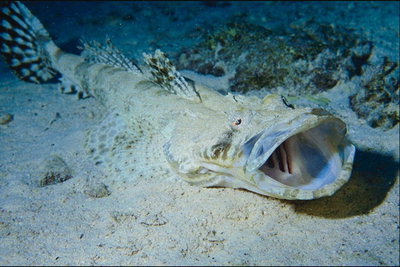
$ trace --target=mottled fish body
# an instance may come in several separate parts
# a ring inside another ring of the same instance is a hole
[[[2,6],[0,28],[1,52],[9,66],[21,80],[39,83],[52,79],[57,73],[61,74],[60,87],[64,92],[76,91],[81,98],[92,96],[100,102],[125,125],[124,135],[113,136],[114,147],[112,151],[134,146],[138,139],[155,138],[141,152],[152,161],[158,162],[161,169],[172,170],[180,177],[191,184],[208,187],[217,186],[246,189],[264,195],[287,199],[311,199],[332,195],[350,178],[355,149],[346,139],[346,126],[341,120],[322,110],[306,108],[295,108],[287,103],[284,98],[271,94],[264,98],[224,95],[183,77],[160,50],[156,50],[154,54],[144,54],[145,66],[140,66],[126,57],[109,42],[104,46],[94,42],[84,44],[82,54],[78,56],[64,52],[56,46],[43,26],[22,3],[17,2]],[[104,125],[117,125],[112,115]],[[146,123],[147,134],[143,134],[141,122]],[[126,157],[140,157],[133,154]]]

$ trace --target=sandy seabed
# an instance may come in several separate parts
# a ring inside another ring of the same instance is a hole
[[[343,114],[343,118],[349,125],[349,137],[358,147],[351,181],[331,197],[308,201],[285,201],[259,195],[243,190],[193,187],[183,182],[147,179],[146,175],[127,181],[109,177],[89,159],[83,146],[86,130],[99,123],[106,110],[92,98],[77,101],[76,96],[60,94],[55,84],[36,85],[18,81],[2,63],[0,82],[0,114],[12,114],[12,121],[0,127],[0,265],[232,265],[399,265],[399,214],[398,127],[389,131],[371,128],[353,114]],[[72,178],[62,183],[41,187],[37,183],[44,161],[53,155],[61,157],[71,170]],[[50,24],[49,31],[57,40],[67,42],[68,38],[60,33],[62,29]],[[103,197],[95,197],[90,192],[105,184],[109,193]],[[213,78],[192,74],[192,78],[212,85]],[[94,25],[88,23],[88,27],[70,35],[72,39]],[[330,94],[339,96],[342,88],[338,87]],[[382,39],[382,52],[387,45],[388,39]],[[114,44],[129,42],[121,37]],[[104,6],[114,6],[105,2],[100,10],[108,10]],[[108,33],[100,30],[102,39]],[[41,11],[33,3],[32,10]],[[66,25],[74,22],[63,20]],[[115,10],[121,10],[122,3]],[[66,31],[72,33],[70,26]],[[364,27],[369,25],[366,19]]]

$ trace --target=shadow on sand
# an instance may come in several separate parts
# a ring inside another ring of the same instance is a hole
[[[294,205],[295,211],[299,213],[328,218],[343,218],[360,215],[368,213],[383,202],[387,194],[394,184],[399,170],[398,163],[391,157],[380,154],[358,150],[356,153],[353,169],[352,176],[348,183],[332,196],[309,201],[300,201],[288,202],[289,204]]]

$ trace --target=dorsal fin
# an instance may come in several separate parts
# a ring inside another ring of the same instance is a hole
[[[188,99],[193,100],[201,100],[193,85],[188,83],[182,75],[177,71],[175,67],[166,56],[163,52],[157,49],[154,54],[154,55],[143,53],[144,59],[147,64],[151,69],[152,81],[158,84],[163,88],[169,92]]]
[[[120,68],[124,69],[127,71],[132,72],[137,74],[141,74],[143,73],[134,60],[128,58],[118,49],[112,44],[110,39],[106,39],[106,44],[107,45],[103,46],[99,43],[95,41],[88,42],[83,40],[81,40],[83,47],[77,47],[84,50],[81,54],[85,59],[85,61],[92,63],[99,63],[109,65]]]

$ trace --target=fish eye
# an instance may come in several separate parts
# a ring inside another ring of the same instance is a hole
[[[242,123],[242,119],[240,118],[236,119],[233,123],[232,121],[232,126],[237,126],[241,124]]]

